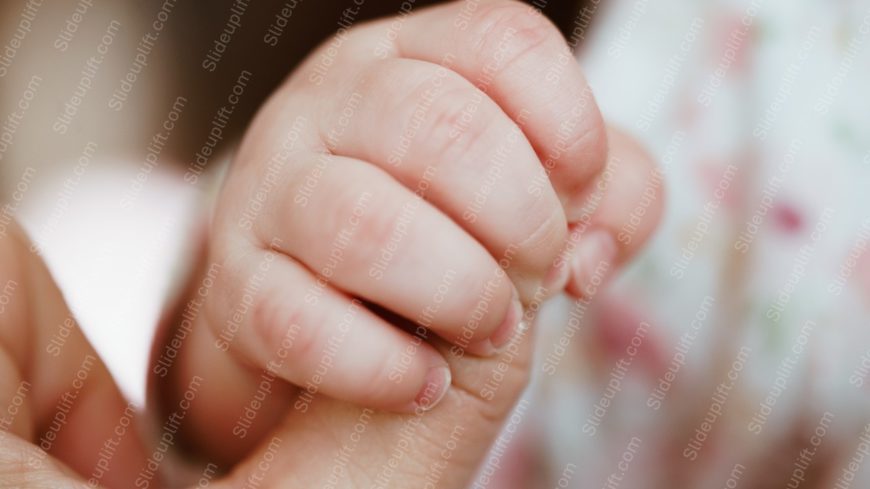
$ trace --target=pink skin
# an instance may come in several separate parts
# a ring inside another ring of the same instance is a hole
[[[662,204],[660,182],[652,186],[654,164],[633,139],[605,126],[577,63],[560,61],[569,48],[551,22],[517,1],[484,2],[465,24],[461,2],[421,10],[405,18],[395,37],[391,21],[377,21],[352,28],[339,51],[330,51],[329,42],[311,56],[268,101],[249,128],[220,197],[213,224],[208,260],[224,266],[195,329],[200,346],[220,342],[248,283],[263,263],[271,264],[249,315],[243,316],[223,353],[206,347],[190,352],[187,372],[218,371],[229,381],[201,395],[216,400],[195,408],[191,430],[203,447],[231,460],[251,448],[248,442],[224,444],[262,369],[278,356],[286,358],[274,374],[293,385],[306,385],[315,374],[330,339],[342,338],[327,376],[318,376],[317,392],[335,399],[400,413],[413,410],[432,379],[446,379],[444,368],[451,360],[427,341],[419,342],[408,329],[452,343],[451,356],[493,357],[517,328],[520,304],[538,303],[563,290],[579,298],[594,266],[606,260],[609,275],[634,255],[654,229]],[[658,196],[630,240],[617,240],[617,233],[646,190]],[[279,407],[293,404],[296,391],[289,387],[267,401],[274,416],[257,427],[260,436],[278,419]],[[604,251],[583,251],[594,234],[610,238]],[[380,314],[352,307],[355,298],[377,306]],[[341,318],[355,310],[348,333],[341,332]],[[560,75],[541,82],[539,74],[558,68]],[[419,321],[437,297],[437,312]],[[444,383],[432,400],[439,401],[450,383]],[[251,216],[251,202],[259,202],[263,210]],[[289,349],[279,347],[289,337]]]
[[[366,451],[357,451],[344,479],[351,487],[372,481],[391,456],[408,423],[417,419],[413,448],[400,463],[391,486],[422,487],[420,468],[443,461],[450,434],[460,425],[463,434],[437,487],[465,488],[525,386],[531,367],[533,315],[518,312],[564,289],[581,297],[590,267],[606,260],[611,274],[637,252],[656,227],[662,204],[660,184],[651,187],[656,199],[629,241],[615,237],[655,175],[648,155],[630,137],[605,127],[583,76],[555,27],[520,2],[493,0],[466,14],[463,2],[444,4],[409,15],[392,41],[392,19],[374,22],[344,32],[343,48],[333,53],[327,42],[271,97],[249,129],[219,198],[204,260],[222,267],[169,378],[152,384],[167,416],[183,395],[194,375],[204,379],[177,435],[193,450],[233,471],[212,487],[238,487],[253,476],[261,487],[320,487],[333,469],[333,458],[366,415]],[[276,378],[247,437],[232,434],[233,427],[254,396],[266,367]],[[613,246],[576,257],[584,239],[596,232],[613,237]],[[403,227],[389,263],[373,275],[372,265],[390,245],[400,222]],[[417,134],[397,165],[390,158],[412,126]],[[302,410],[297,386],[316,381],[317,394]],[[428,167],[437,169],[420,201],[415,196]],[[424,322],[425,342],[407,332]],[[54,453],[61,462],[76,459],[74,451]],[[436,98],[426,94],[434,79],[441,80]],[[423,321],[420,314],[435,302],[439,309]],[[324,56],[331,58],[327,71],[317,68]],[[415,114],[430,101],[425,117],[418,121]],[[413,217],[403,222],[401,210],[411,207]],[[267,474],[260,473],[264,460],[273,461]],[[559,74],[542,80],[540,74],[556,69]],[[468,123],[464,113],[473,105],[474,115]],[[117,399],[110,378],[105,387]],[[90,351],[85,342],[76,351]],[[243,314],[237,306],[250,303]]]

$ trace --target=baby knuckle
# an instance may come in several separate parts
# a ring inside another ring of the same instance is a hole
[[[265,294],[256,304],[253,315],[253,327],[263,343],[270,346],[276,351],[280,350],[282,355],[301,361],[311,358],[318,353],[321,345],[317,335],[318,329],[310,316],[313,307],[300,298],[296,297],[287,297],[287,293],[276,292]]]
[[[402,64],[400,60],[393,58],[382,59],[368,63],[362,67],[356,74],[352,84],[356,92],[365,94],[377,87],[386,87],[391,90],[395,90],[407,81],[410,74],[408,71],[402,69]]]
[[[386,92],[395,95],[384,101],[387,105],[384,110],[398,116],[390,119],[397,127],[390,128],[390,133],[400,135],[399,139],[392,137],[383,137],[379,139],[384,151],[394,155],[401,144],[407,144],[413,152],[420,150],[427,154],[442,158],[461,156],[480,139],[481,135],[485,132],[492,115],[486,104],[486,95],[456,73],[446,68],[407,60],[389,59],[373,64],[357,82],[358,91],[377,84],[379,92]],[[389,162],[394,165],[402,164],[400,160]]]
[[[481,11],[474,24],[473,36],[476,41],[481,65],[491,67],[497,73],[524,56],[552,48],[556,43],[564,45],[564,40],[559,31],[543,14],[527,5],[516,1],[498,1],[490,4]]]
[[[473,157],[483,149],[481,143],[486,139],[490,118],[484,107],[485,95],[479,91],[468,87],[454,89],[445,93],[434,102],[429,111],[423,141],[430,147],[430,151],[438,157],[440,161],[451,161],[458,160],[472,162],[483,159]]]
[[[380,253],[382,249],[386,248],[393,239],[394,234],[399,233],[399,225],[408,225],[399,219],[403,202],[386,203],[384,198],[364,189],[358,192],[351,193],[342,198],[339,207],[340,222],[346,223],[338,228],[335,232],[335,242],[353,242],[353,253],[345,254],[344,259],[348,261],[344,266],[351,270],[358,271],[369,267]]]

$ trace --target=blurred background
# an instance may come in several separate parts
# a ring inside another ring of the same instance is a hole
[[[870,487],[870,397],[867,385],[870,372],[870,40],[870,1],[705,0],[606,0],[582,2],[534,0],[562,30],[584,68],[606,119],[642,139],[662,166],[658,181],[668,187],[667,216],[653,244],[614,285],[587,302],[554,301],[544,314],[534,383],[482,471],[499,473],[499,488],[827,488]],[[235,143],[259,105],[308,51],[332,32],[347,1],[222,2],[50,2],[14,0],[0,6],[0,202],[0,232],[11,217],[22,220],[53,270],[78,319],[132,400],[143,403],[148,347],[164,303],[190,264],[191,249]],[[212,133],[216,114],[246,69],[245,90],[217,139]],[[367,0],[361,20],[437,2]],[[227,47],[216,53],[215,41],[244,4],[243,13]],[[623,235],[630,240],[633,222],[627,221]],[[640,204],[631,217],[642,218],[645,208]]]

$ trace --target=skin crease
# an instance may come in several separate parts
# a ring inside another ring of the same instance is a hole
[[[429,481],[442,488],[462,488],[474,472],[523,389],[530,373],[534,328],[517,332],[502,355],[487,356],[458,353],[445,338],[430,336],[419,348],[443,359],[452,371],[452,384],[443,400],[427,413],[390,413],[396,409],[369,411],[352,402],[322,395],[313,400],[306,414],[291,408],[295,389],[278,379],[250,434],[242,441],[227,432],[255,392],[267,354],[258,356],[255,348],[215,350],[216,324],[225,322],[227,311],[212,303],[182,348],[180,359],[167,381],[152,380],[165,414],[178,404],[193,375],[206,378],[186,417],[181,435],[188,449],[210,460],[217,459],[229,475],[213,482],[214,487],[243,487],[246,481],[259,481],[261,487],[314,487],[327,483],[336,466],[345,468],[339,487],[364,487],[391,473],[388,487],[422,487]],[[591,229],[619,229],[637,203],[652,173],[653,163],[626,135],[605,129],[596,108],[580,117],[577,156],[570,166],[558,166],[550,176],[554,183],[545,202],[557,217],[549,233],[527,251],[530,258],[509,271],[502,288],[505,309],[514,283],[525,306],[536,301],[535,293],[567,239],[581,240],[585,233],[572,234],[562,206],[575,207],[598,185],[602,168],[612,168],[607,193],[589,218]],[[56,311],[51,317],[32,317],[23,312],[2,317],[5,360],[18,369],[3,369],[33,381],[34,392],[48,390],[47,399],[25,409],[31,418],[19,417],[16,435],[0,455],[0,483],[24,476],[19,449],[38,439],[51,421],[56,393],[69,388],[71,373],[92,351],[82,336],[63,350],[73,357],[61,368],[50,362],[31,367],[22,352],[40,349],[23,339],[28,331],[49,331],[68,313],[38,258],[21,251],[28,247],[20,235],[0,249],[10,263],[33,263],[29,274],[11,266],[0,269],[22,282],[30,293],[18,297],[19,310]],[[306,88],[297,75],[274,94],[250,128],[224,192],[234,192],[243,202],[251,196],[243,189],[255,187],[264,174],[255,164],[280,146],[281,137],[301,112],[313,120],[330,120],[338,107],[324,107],[328,94],[354,88],[339,83],[362,73],[381,73],[338,60],[337,75],[321,89]],[[82,424],[108,430],[123,416],[123,403],[108,374],[93,375],[77,406],[82,417],[95,410],[84,406],[107,406],[100,419],[81,419],[63,431],[70,443],[54,446],[51,455],[87,478],[95,463],[81,455],[96,452],[100,437],[87,437],[73,427]],[[277,227],[256,236],[230,232],[242,205],[230,198],[222,199],[213,228],[217,233],[203,263],[220,262],[237,279],[251,272],[240,257],[276,252],[282,261],[296,252],[277,246],[263,248]],[[527,8],[511,2],[492,2],[478,14],[478,33],[495,26],[519,27],[522,42],[531,42],[544,59],[565,46],[552,29],[529,17]],[[448,193],[442,202],[431,207],[432,222],[454,231],[455,239],[480,252],[480,262],[487,263],[489,253],[497,254],[499,235],[478,227],[471,230],[450,224]],[[523,62],[517,62],[490,91],[489,119],[510,128],[518,111],[505,100],[522,86]],[[546,110],[523,126],[521,142],[526,162],[539,164],[548,147],[552,124],[566,115]],[[129,487],[147,451],[132,435],[129,449],[116,457],[118,479],[105,479],[107,486]],[[626,262],[652,233],[661,210],[652,208],[630,245],[618,247],[616,265]],[[350,172],[358,159],[379,154],[362,139],[346,148]],[[472,90],[461,84],[481,64],[479,59],[457,67],[456,90]],[[360,441],[346,465],[337,464],[336,451],[354,441],[359,428]],[[361,46],[387,24],[381,23],[355,29]],[[0,393],[12,400],[19,378],[11,376],[3,381]],[[453,19],[453,5],[417,15]],[[424,52],[430,41],[412,38],[401,49]],[[212,296],[225,299],[238,293],[236,280]],[[304,137],[308,152],[314,153],[320,141],[310,134]],[[397,78],[383,78],[381,84],[408,76],[409,63],[402,63]],[[73,477],[48,466],[40,477]],[[578,69],[569,90],[582,90],[584,83]],[[565,103],[537,100],[534,106],[558,108]],[[450,464],[442,471],[427,470],[447,459]],[[534,167],[512,162],[517,173]],[[503,319],[493,312],[490,328]],[[242,341],[250,341],[250,331],[242,331]],[[568,276],[554,288],[570,285]],[[378,175],[365,165],[367,178]],[[535,258],[545,248],[546,259]],[[418,32],[411,23],[405,32]],[[192,285],[203,278],[194,274]],[[308,58],[316,62],[319,52]]]

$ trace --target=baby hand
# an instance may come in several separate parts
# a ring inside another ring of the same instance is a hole
[[[191,422],[194,433],[211,451],[230,456],[244,450],[247,442],[224,444],[230,431],[239,439],[255,439],[291,406],[304,413],[315,394],[400,413],[433,407],[450,387],[452,376],[443,354],[490,356],[503,351],[524,319],[523,304],[534,312],[542,301],[565,288],[576,297],[626,259],[645,241],[657,222],[660,206],[659,189],[648,157],[625,137],[607,130],[583,76],[561,34],[548,20],[522,3],[510,1],[452,3],[344,30],[318,48],[270,99],[249,129],[220,196],[209,243],[209,271],[197,285],[210,285],[204,296],[191,298],[203,302],[183,364],[186,373],[208,372],[223,381],[201,389]],[[624,226],[649,186],[653,201],[627,235]],[[269,398],[251,409],[265,377],[269,380]],[[276,377],[302,389],[300,395],[285,383],[270,383]],[[443,341],[453,348],[434,348]]]

